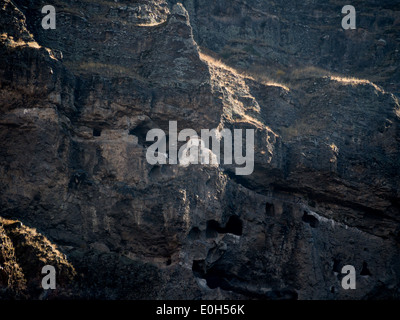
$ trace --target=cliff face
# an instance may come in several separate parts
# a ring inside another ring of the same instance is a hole
[[[398,298],[400,278],[400,174],[399,37],[400,22],[399,6],[387,1],[364,1],[357,16],[357,29],[344,31],[341,27],[341,3],[332,0],[327,4],[310,2],[222,1],[183,1],[183,5],[164,1],[55,1],[57,22],[55,31],[41,28],[43,1],[1,0],[0,27],[0,205],[2,218],[19,220],[43,234],[69,258],[55,268],[68,264],[78,275],[63,283],[63,291],[50,297],[71,297],[121,299],[167,298],[174,299],[252,298],[271,299],[335,299]],[[168,132],[169,121],[177,121],[179,129],[255,129],[255,166],[252,175],[235,176],[234,166],[222,164],[218,167],[202,166],[150,165],[146,159],[146,134],[150,129],[160,128]],[[42,297],[33,270],[41,270],[34,262],[40,254],[34,250],[27,269],[25,250],[17,250],[21,240],[0,227],[0,239],[3,247],[12,248],[0,255],[0,262],[15,260],[14,267],[0,269],[2,296]],[[357,290],[344,290],[341,285],[343,265],[354,265],[357,273]],[[56,263],[50,257],[44,257],[48,264]],[[38,246],[47,240],[38,237]]]

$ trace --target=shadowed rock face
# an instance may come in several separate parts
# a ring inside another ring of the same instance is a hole
[[[329,4],[302,2],[231,1],[184,1],[183,5],[162,1],[56,1],[57,23],[55,30],[43,30],[41,25],[43,1],[2,1],[0,7],[0,205],[2,217],[17,219],[41,232],[64,253],[79,275],[70,283],[65,281],[65,293],[51,297],[71,297],[113,299],[221,299],[360,299],[399,298],[400,256],[400,167],[399,44],[399,8],[387,1],[366,1],[358,18],[357,30],[344,31],[340,26],[342,5],[331,0]],[[150,129],[160,128],[168,132],[168,121],[177,121],[179,129],[255,129],[255,171],[249,176],[235,176],[235,166],[222,163],[219,167],[202,166],[150,165],[146,160],[146,134]],[[0,264],[13,259],[21,266],[30,264],[29,273],[10,266],[0,271],[0,297],[38,297],[40,290],[25,288],[28,281],[37,284],[35,261],[41,254],[33,249],[31,259],[15,248],[15,259],[9,250],[0,256]],[[357,290],[343,290],[341,268],[351,264],[356,268]],[[19,247],[22,238],[10,234],[5,225],[0,231],[0,240],[10,248]]]
[[[399,3],[394,1],[365,1],[352,3],[356,10],[356,30],[349,32],[341,28],[343,1],[320,2],[310,1],[231,1],[229,7],[224,0],[212,1],[183,0],[183,4],[189,12],[193,32],[199,45],[215,51],[234,65],[248,69],[255,73],[267,74],[271,77],[293,78],[293,73],[304,72],[303,69],[311,66],[352,76],[366,78],[398,92],[400,76],[398,65],[399,50]]]

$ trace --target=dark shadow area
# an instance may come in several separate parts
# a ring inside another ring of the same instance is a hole
[[[319,224],[319,222],[317,218],[310,214],[308,214],[305,210],[302,219],[303,222],[310,224],[311,227],[313,228],[317,228]]]
[[[198,240],[200,238],[201,232],[199,228],[197,227],[193,227],[190,231],[188,235],[188,239],[193,240]]]
[[[136,127],[129,130],[129,135],[134,135],[138,137],[138,144],[143,145],[141,146],[147,147],[153,144],[153,143],[158,140],[152,141],[146,141],[146,137],[148,132],[152,129],[149,125],[145,123],[142,123],[137,126]]]
[[[211,238],[215,237],[220,233],[228,233],[240,236],[242,235],[243,223],[241,219],[237,216],[231,216],[228,220],[225,227],[221,227],[219,223],[220,222],[218,222],[214,220],[210,220],[207,222],[206,235],[207,238]]]
[[[362,269],[360,273],[360,275],[365,276],[372,276],[371,272],[370,271],[368,268],[368,266],[366,262],[364,260],[363,264]]]
[[[267,201],[266,206],[266,211],[265,211],[267,216],[274,216],[275,214],[274,205],[272,203],[268,203]]]
[[[102,135],[101,134],[102,130],[98,128],[93,128],[93,135],[94,137],[98,137]]]
[[[335,259],[334,257],[333,262],[333,272],[340,273],[341,273],[340,266],[340,261],[339,259]]]

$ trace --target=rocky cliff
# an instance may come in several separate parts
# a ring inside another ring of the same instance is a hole
[[[56,10],[56,29],[42,29],[44,0],[0,0],[0,216],[0,274],[1,298],[191,299],[361,299],[400,298],[400,115],[399,92],[400,6],[392,1],[353,1],[357,11],[357,30],[342,30],[342,2],[236,0],[232,1],[120,1],[51,1]],[[237,176],[232,165],[181,167],[173,164],[151,165],[146,159],[146,132],[157,127],[168,133],[169,121],[177,121],[178,129],[255,129],[255,166],[252,175]],[[40,288],[40,269],[45,263],[57,267],[61,289],[50,293]],[[357,290],[344,290],[341,285],[343,265],[356,267]]]

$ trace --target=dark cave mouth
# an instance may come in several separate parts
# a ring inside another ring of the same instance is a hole
[[[219,222],[215,220],[211,220],[207,221],[206,233],[206,237],[208,238],[212,238],[217,236],[217,234],[224,234],[228,233],[233,234],[238,236],[242,236],[243,232],[243,223],[241,219],[237,216],[230,216],[225,226],[226,227],[221,227],[220,223]]]
[[[302,221],[310,225],[312,229],[313,228],[317,228],[319,224],[319,220],[313,215],[308,213],[307,211],[304,211],[304,213],[302,217]]]
[[[222,289],[227,290],[231,290],[231,285],[230,287],[229,282],[225,277],[226,275],[220,272],[216,272],[216,270],[212,267],[208,270],[206,270],[206,264],[205,260],[194,260],[192,266],[192,270],[195,276],[206,280],[207,285],[210,289],[214,289],[219,287]]]
[[[98,128],[93,128],[93,136],[96,137],[100,137],[102,132],[102,129]]]

